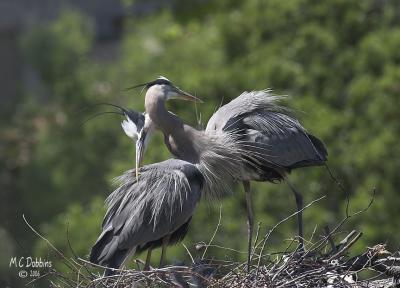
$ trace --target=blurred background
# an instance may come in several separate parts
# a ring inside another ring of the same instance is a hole
[[[282,1],[278,0],[218,1],[196,0],[142,1],[72,0],[56,1],[0,0],[0,7],[0,245],[0,287],[19,287],[28,281],[19,279],[17,269],[9,267],[10,257],[28,256],[45,258],[64,269],[57,255],[26,226],[22,215],[68,257],[72,255],[68,240],[77,255],[85,258],[100,231],[100,224],[105,211],[103,201],[113,189],[112,179],[134,166],[134,145],[123,133],[118,116],[105,115],[86,122],[99,108],[84,109],[100,102],[110,102],[143,111],[144,95],[140,90],[124,91],[124,88],[164,75],[185,90],[202,98],[207,103],[199,105],[171,101],[168,108],[192,125],[204,126],[216,107],[239,95],[242,91],[270,88],[277,94],[292,96],[287,102],[305,127],[324,141],[329,151],[329,165],[350,196],[350,213],[363,209],[369,203],[374,186],[377,193],[372,207],[361,216],[350,219],[342,229],[346,231],[356,228],[365,232],[354,251],[382,242],[392,249],[398,249],[400,242],[400,192],[400,147],[399,143],[400,125],[400,2],[395,0],[331,0],[327,1],[307,0]],[[324,167],[295,170],[291,176],[292,181],[303,194],[307,203],[321,196],[327,196],[304,212],[305,236],[319,239],[325,225],[333,226],[345,217],[346,196],[332,180]],[[260,234],[295,211],[295,202],[287,184],[257,183],[254,188],[256,222],[261,222]],[[213,243],[246,252],[246,226],[244,194],[239,184],[233,196],[221,201],[222,221]],[[194,243],[209,240],[218,223],[220,203],[202,203],[196,213],[184,242],[196,257]],[[280,225],[268,243],[267,252],[273,252],[286,247],[296,232],[295,218]],[[147,163],[157,162],[172,157],[163,145],[162,135],[157,135],[152,141],[145,158]],[[188,261],[189,257],[182,244],[168,250],[168,262]],[[212,247],[209,254],[221,258],[244,260],[246,255]]]

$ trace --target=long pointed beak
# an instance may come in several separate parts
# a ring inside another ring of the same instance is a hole
[[[136,144],[135,167],[136,178],[137,182],[139,178],[139,169],[141,166],[144,152],[145,148],[144,142],[142,138],[141,137],[137,140]]]
[[[180,89],[175,87],[176,91],[176,92],[178,95],[178,99],[180,99],[190,101],[202,103],[204,103],[201,99],[190,94]]]

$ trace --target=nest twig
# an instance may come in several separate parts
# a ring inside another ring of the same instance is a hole
[[[36,234],[50,245],[62,259],[69,270],[67,274],[61,273],[53,268],[46,271],[42,277],[48,278],[52,287],[79,288],[110,287],[120,288],[135,287],[178,287],[182,288],[199,287],[231,288],[236,287],[368,287],[400,287],[400,253],[390,253],[383,244],[367,247],[363,253],[355,256],[349,256],[351,247],[362,237],[362,233],[353,230],[336,245],[333,237],[348,219],[367,210],[372,203],[373,197],[365,209],[351,215],[346,211],[346,217],[332,231],[326,226],[324,230],[326,234],[319,240],[313,243],[309,239],[306,251],[291,248],[297,239],[292,240],[285,251],[271,254],[265,253],[265,245],[274,230],[281,224],[297,214],[292,214],[267,231],[264,236],[260,237],[260,224],[258,225],[256,240],[252,249],[252,265],[249,273],[246,272],[246,263],[242,263],[206,257],[207,247],[234,250],[229,248],[211,245],[221,223],[221,212],[217,227],[210,241],[206,244],[196,245],[197,248],[203,251],[201,259],[195,260],[186,245],[185,248],[192,260],[190,265],[170,266],[143,272],[139,264],[137,270],[117,270],[117,275],[105,277],[100,274],[96,268],[106,268],[91,263],[84,259],[79,258],[73,253],[75,259],[67,258],[43,236],[39,233],[24,219],[27,224]],[[359,274],[364,271],[371,271],[375,272],[374,276],[368,279],[359,279]],[[304,209],[321,199],[309,203]]]

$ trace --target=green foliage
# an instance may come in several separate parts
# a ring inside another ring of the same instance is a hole
[[[93,41],[91,25],[75,12],[67,12],[49,26],[36,28],[23,40],[23,47],[29,61],[40,76],[44,87],[36,91],[28,91],[12,124],[23,139],[28,139],[28,157],[15,180],[18,184],[14,188],[20,201],[16,206],[43,227],[42,232],[59,247],[66,251],[65,222],[69,223],[71,244],[80,256],[86,255],[98,232],[103,212],[99,200],[110,193],[109,180],[133,166],[134,146],[122,133],[117,119],[104,117],[79,125],[90,112],[75,112],[90,104],[106,101],[123,104],[142,111],[144,95],[136,91],[116,97],[123,88],[164,74],[179,86],[204,99],[207,103],[195,107],[178,101],[169,103],[169,109],[191,124],[196,125],[200,116],[204,126],[217,105],[230,100],[245,90],[273,88],[275,93],[291,95],[287,104],[297,111],[297,115],[307,129],[324,140],[329,150],[329,164],[350,194],[350,211],[355,212],[368,204],[373,186],[377,188],[375,203],[363,217],[352,219],[346,229],[357,228],[365,231],[362,246],[381,241],[395,247],[400,241],[398,220],[400,153],[398,142],[400,131],[398,107],[400,87],[400,10],[396,1],[299,0],[293,1],[251,0],[247,1],[206,1],[197,13],[176,0],[174,9],[155,12],[126,22],[119,59],[111,63],[96,62],[90,57]],[[331,180],[324,167],[293,171],[291,178],[298,190],[304,192],[305,204],[323,195],[328,196],[305,211],[306,236],[310,236],[316,225],[318,236],[323,225],[338,223],[345,215],[345,196]],[[287,184],[253,183],[256,222],[260,221],[262,235],[273,225],[295,211],[295,203]],[[213,243],[242,251],[246,250],[246,222],[243,189],[238,185],[232,196],[222,200],[222,223]],[[220,206],[201,203],[195,215],[185,242],[194,254],[192,244],[210,239],[218,222]],[[295,218],[281,226],[272,236],[267,249],[273,251],[283,248],[295,233]],[[146,155],[146,164],[170,158],[160,134],[153,139]],[[211,247],[212,256],[244,259],[246,255]],[[168,252],[169,261],[187,258],[185,250],[179,245]],[[36,253],[46,253],[41,244],[35,244]],[[21,236],[26,228],[22,226],[17,234]],[[9,144],[10,156],[15,148]]]
[[[69,205],[66,211],[56,216],[51,222],[42,226],[42,232],[45,237],[51,240],[51,242],[65,257],[70,258],[77,256],[80,257],[86,257],[90,250],[91,246],[97,238],[100,231],[99,226],[99,221],[104,215],[105,211],[103,200],[96,197],[89,205],[85,205],[73,203]],[[44,241],[37,241],[33,249],[34,255],[48,255],[47,258],[57,258],[62,260],[60,256]],[[57,267],[56,268],[62,271],[68,268],[61,264],[65,261],[56,262]]]
[[[37,69],[40,74],[42,80],[51,91],[53,96],[58,97],[57,101],[64,102],[71,104],[72,99],[76,98],[80,103],[82,100],[82,95],[70,93],[75,89],[79,89],[85,79],[77,68],[82,65],[88,55],[89,50],[92,44],[92,35],[89,23],[85,22],[81,16],[75,12],[69,11],[63,14],[57,22],[49,26],[35,28],[23,41],[24,50],[29,62]]]

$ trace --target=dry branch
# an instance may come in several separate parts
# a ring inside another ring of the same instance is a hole
[[[326,234],[314,243],[308,242],[306,252],[291,248],[296,241],[294,238],[283,252],[269,254],[265,253],[266,243],[276,228],[296,214],[292,214],[268,230],[262,239],[258,239],[260,228],[257,229],[257,236],[252,249],[253,265],[250,272],[246,272],[246,262],[240,263],[219,259],[205,258],[207,247],[213,247],[233,251],[233,249],[211,244],[221,224],[221,214],[215,231],[208,244],[198,244],[200,250],[204,249],[201,259],[194,259],[188,248],[185,247],[192,261],[189,265],[167,267],[148,271],[134,270],[117,269],[118,275],[104,277],[98,274],[98,268],[106,268],[91,263],[84,259],[79,258],[73,253],[75,259],[67,258],[47,239],[36,230],[24,219],[31,230],[53,248],[70,270],[67,276],[53,269],[47,270],[45,276],[52,287],[79,288],[110,287],[120,288],[135,287],[178,287],[182,288],[199,287],[231,288],[236,287],[342,287],[385,287],[400,287],[400,252],[393,254],[386,250],[385,245],[379,244],[372,247],[367,247],[363,253],[353,256],[349,256],[351,247],[362,237],[362,232],[352,231],[336,245],[332,234],[337,232],[349,218],[361,214],[369,208],[373,200],[369,204],[366,208],[351,215],[346,213],[346,217],[332,231],[326,226],[324,230]],[[372,271],[376,274],[370,279],[359,279],[359,274],[364,271]],[[304,209],[321,199],[321,197],[307,205]],[[324,247],[331,247],[328,253]],[[35,281],[31,281],[28,285],[34,285]]]

